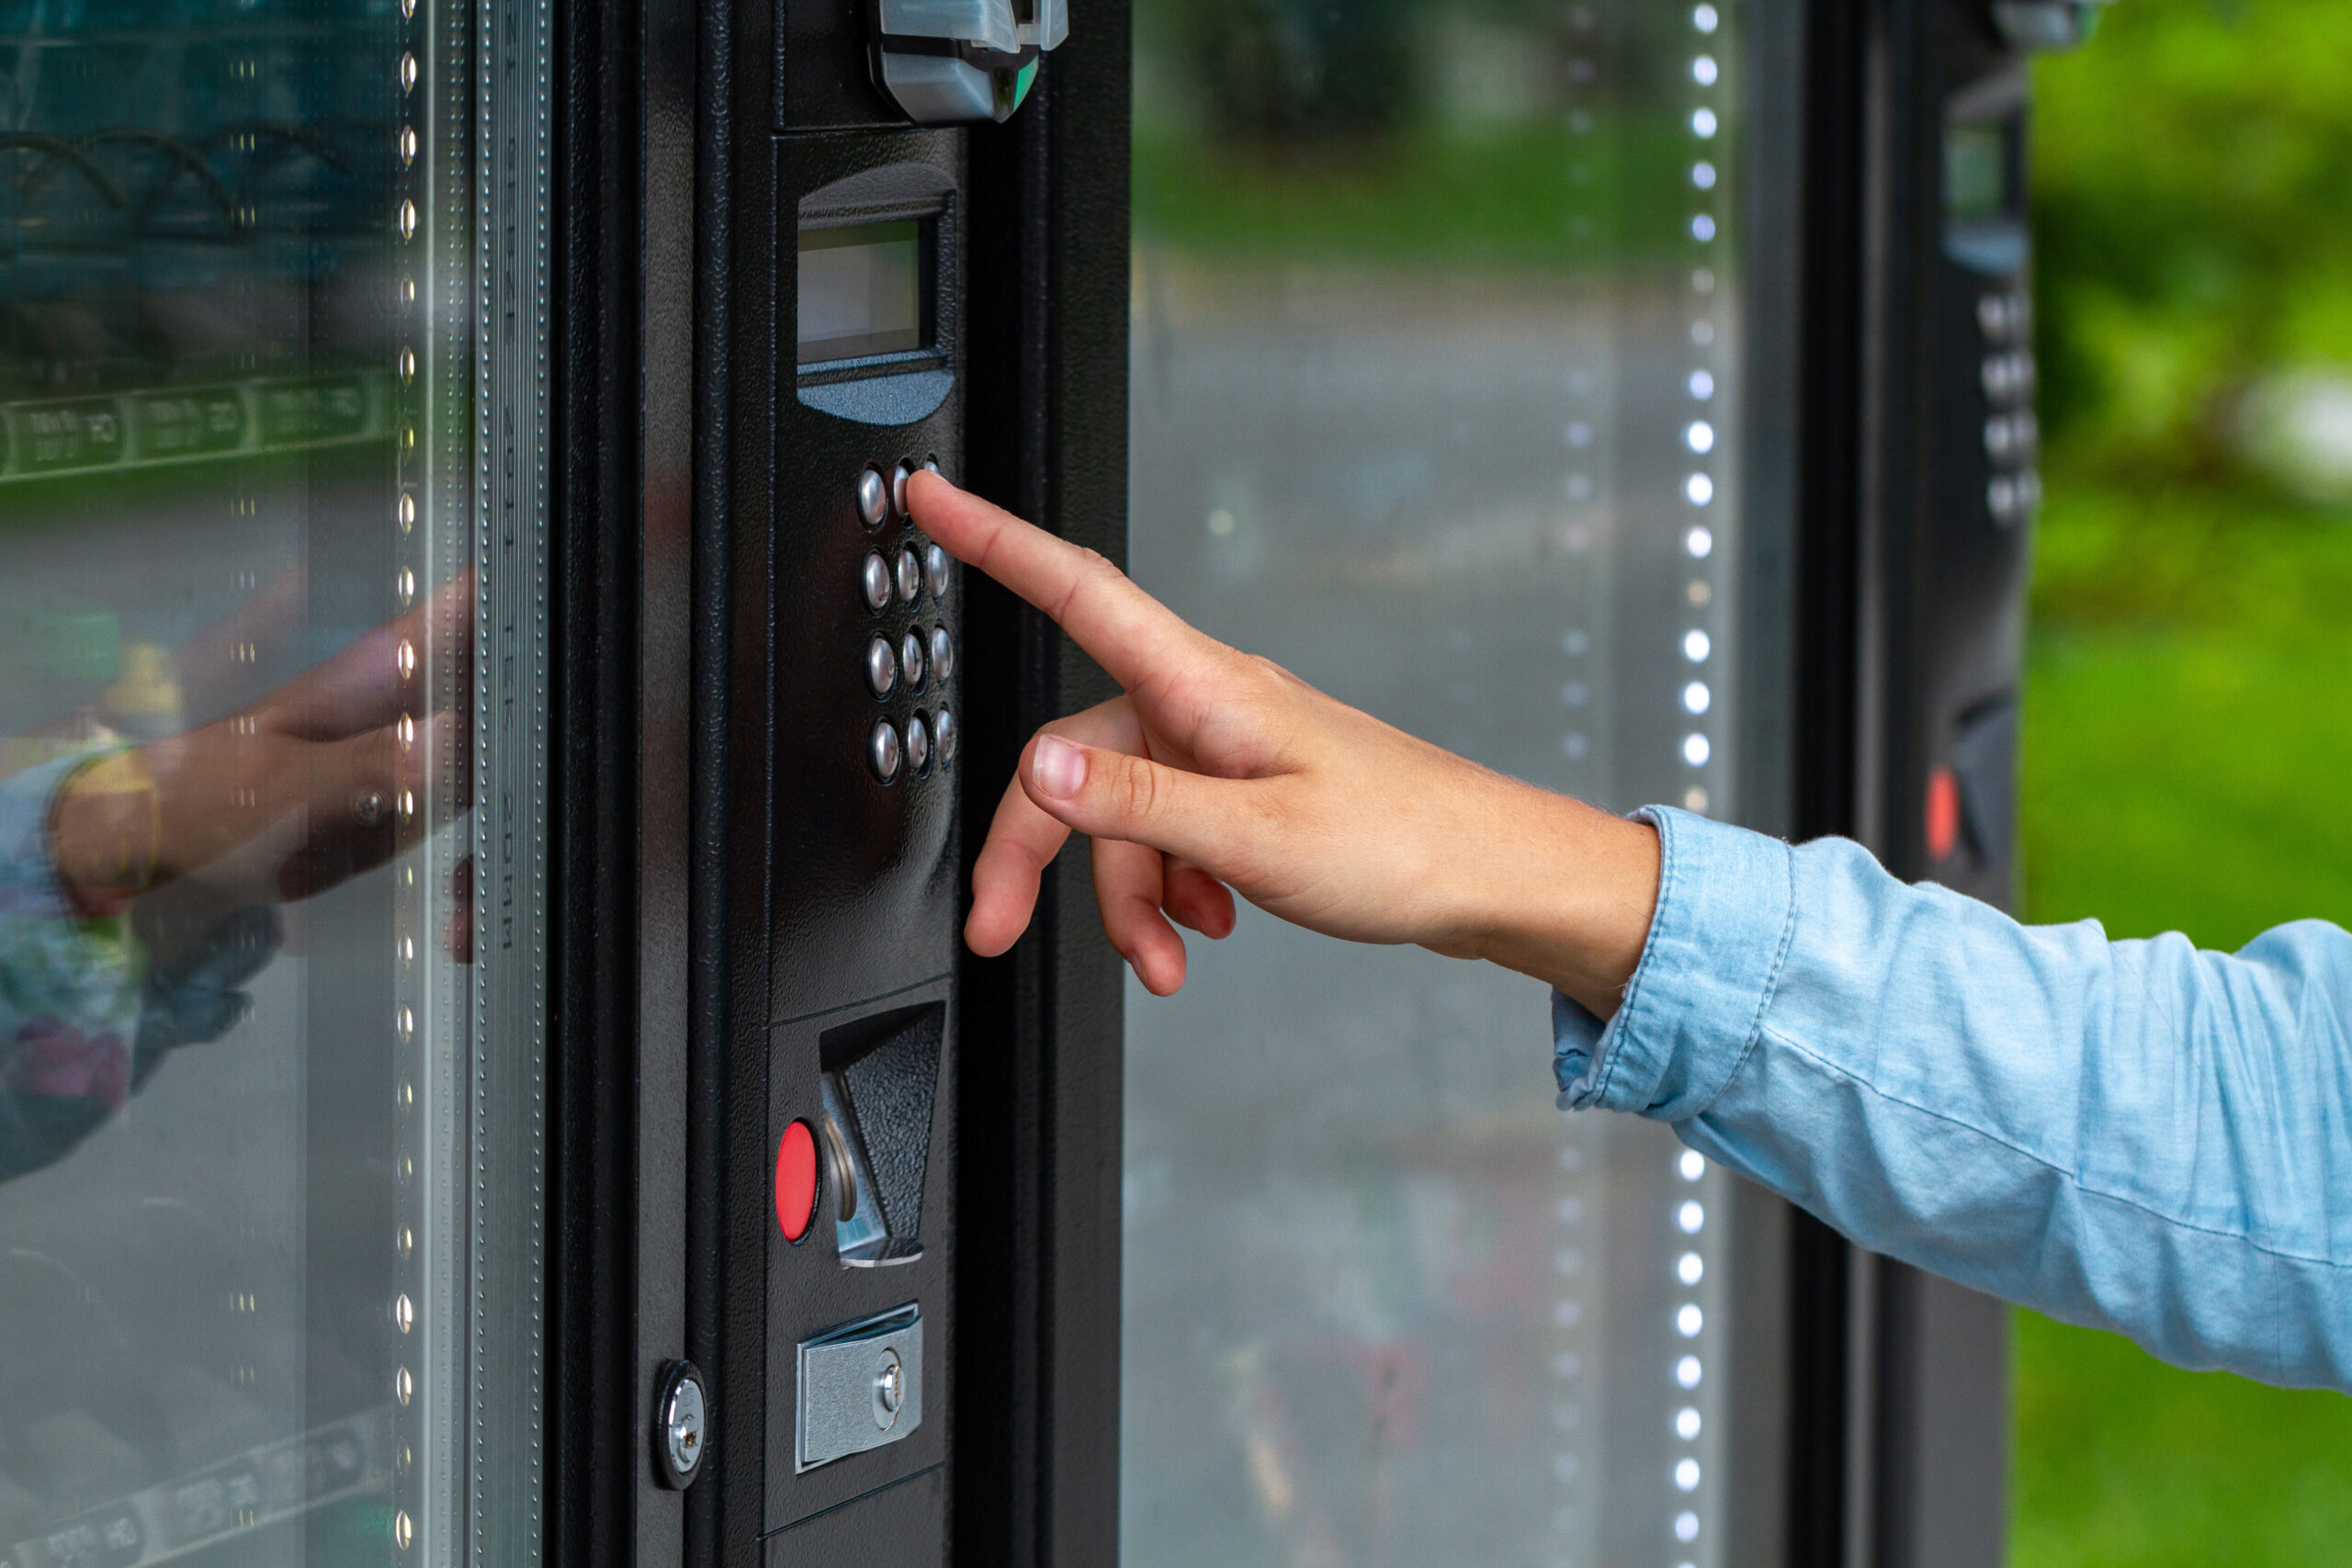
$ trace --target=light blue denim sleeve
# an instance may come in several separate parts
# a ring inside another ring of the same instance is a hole
[[[2352,1390],[2352,935],[2316,919],[2275,928],[2234,955],[2198,951],[2182,936],[2110,942],[2096,922],[2031,928],[1946,888],[1900,884],[1857,844],[1832,839],[1798,847],[1663,807],[1649,809],[1664,847],[1658,911],[1623,1007],[1605,1028],[1574,1001],[1553,998],[1561,1105],[1627,1110],[1671,1123],[1685,1143],[1802,1205],[1863,1246],[2066,1320],[2121,1331],[2163,1359],[2191,1368],[2222,1367],[2272,1382]]]

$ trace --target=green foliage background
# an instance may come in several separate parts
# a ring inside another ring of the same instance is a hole
[[[2246,468],[2236,455],[2235,402],[2248,382],[2267,371],[2352,363],[2352,0],[2120,0],[2089,47],[2037,67],[2033,174],[2050,502],[2038,531],[2022,798],[2028,915],[2038,921],[2098,917],[2119,937],[2182,929],[2205,946],[2234,947],[2274,922],[2311,915],[2352,924],[2352,513],[2290,502]],[[2018,1314],[2012,1553],[2017,1568],[2153,1568],[2352,1563],[2352,1399],[2166,1369],[2119,1338]]]

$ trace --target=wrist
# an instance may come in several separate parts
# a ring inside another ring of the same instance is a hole
[[[1487,874],[1472,946],[1477,956],[1550,984],[1604,1021],[1613,1015],[1641,960],[1657,907],[1661,860],[1658,831],[1645,821],[1622,817],[1532,786],[1516,785],[1524,797],[1500,818],[1504,830],[1487,836],[1497,863]]]

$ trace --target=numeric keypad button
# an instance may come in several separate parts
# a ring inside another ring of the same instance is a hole
[[[865,659],[865,671],[869,688],[876,698],[888,696],[896,684],[898,674],[898,661],[887,637],[876,636],[869,642]]]
[[[933,723],[935,737],[935,749],[942,768],[953,764],[959,746],[960,732],[955,724],[950,710],[943,706],[936,714]]]
[[[868,467],[860,472],[855,484],[855,503],[861,520],[867,528],[879,527],[888,516],[889,499],[888,487],[882,475],[876,468]]]
[[[861,576],[862,595],[870,611],[878,613],[888,604],[892,590],[892,578],[889,567],[878,553],[868,553],[864,560]]]
[[[917,631],[910,630],[901,640],[899,652],[899,671],[910,691],[920,690],[925,680],[925,656],[922,639]]]
[[[924,570],[927,586],[934,602],[943,602],[947,591],[951,558],[942,547],[933,543],[927,547],[924,557]]]
[[[955,661],[955,652],[952,638],[946,627],[938,626],[930,632],[929,641],[932,674],[934,681],[944,683],[951,677]]]
[[[910,772],[919,777],[926,774],[930,767],[932,752],[931,735],[923,716],[918,713],[909,723],[906,740],[907,761]]]
[[[899,773],[902,761],[901,743],[898,729],[888,719],[876,720],[869,735],[868,747],[869,766],[878,781],[887,784],[893,782]]]
[[[917,556],[910,547],[899,553],[896,572],[896,584],[899,597],[904,604],[911,605],[917,602],[922,589],[922,570]]]

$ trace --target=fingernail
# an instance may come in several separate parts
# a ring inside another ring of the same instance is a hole
[[[1064,800],[1074,798],[1083,785],[1086,773],[1085,755],[1082,749],[1057,737],[1040,736],[1035,749],[1033,765],[1034,779],[1040,791],[1050,798]]]

